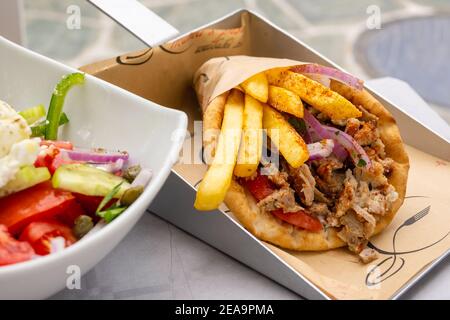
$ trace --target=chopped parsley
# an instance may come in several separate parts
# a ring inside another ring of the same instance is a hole
[[[367,164],[365,160],[363,159],[359,159],[358,163],[357,164],[358,167],[365,167]]]

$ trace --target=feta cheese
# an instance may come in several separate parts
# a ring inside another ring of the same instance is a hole
[[[16,143],[25,139],[29,138],[31,134],[31,130],[27,124],[24,118],[19,115],[15,110],[6,103],[0,100],[0,158],[4,157],[9,153],[12,146]]]
[[[36,160],[39,150],[40,139],[38,138],[30,139],[31,130],[24,119],[11,107],[6,103],[0,100],[0,184],[0,188],[6,185],[14,177],[21,167],[28,165],[32,165]]]
[[[40,149],[39,150],[40,138],[35,138],[33,139],[26,139],[16,143],[13,145],[9,154],[1,158],[0,159],[0,188],[6,185],[9,181],[13,179],[21,167],[34,164]]]

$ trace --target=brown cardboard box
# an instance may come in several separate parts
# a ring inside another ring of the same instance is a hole
[[[189,138],[185,144],[184,163],[177,164],[151,209],[158,215],[263,273],[307,298],[356,299],[381,299],[396,298],[439,260],[448,254],[450,246],[449,232],[450,228],[450,198],[446,182],[450,180],[450,143],[405,114],[395,106],[378,95],[374,94],[396,118],[409,153],[411,166],[406,200],[392,223],[383,233],[373,238],[370,244],[381,253],[381,257],[369,266],[359,264],[356,258],[345,249],[340,249],[323,252],[295,252],[284,250],[258,240],[242,228],[225,206],[211,213],[197,212],[192,207],[196,187],[206,169],[201,158],[201,150],[191,150],[191,141],[201,138],[201,127],[193,121],[201,119],[201,114],[192,85],[194,73],[204,62],[213,57],[240,55],[280,58],[286,58],[336,67],[333,63],[255,14],[247,11],[239,11],[216,22],[192,32],[160,47],[123,55],[119,57],[85,66],[82,70],[120,86],[132,92],[165,106],[185,111],[189,117]],[[412,217],[421,212],[426,212],[425,217],[417,221]],[[193,157],[186,161],[186,154]]]

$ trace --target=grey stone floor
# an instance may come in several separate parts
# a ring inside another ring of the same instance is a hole
[[[141,0],[141,2],[161,16],[183,33],[220,17],[234,10],[244,7],[258,12],[336,62],[347,70],[364,79],[380,76],[396,76],[412,84],[447,122],[450,123],[450,100],[448,96],[448,73],[439,68],[450,53],[450,28],[440,28],[440,32],[433,32],[436,28],[436,22],[428,21],[412,29],[407,26],[395,25],[400,20],[420,17],[439,16],[450,17],[450,0],[191,0]],[[23,0],[25,8],[26,45],[33,50],[75,67],[137,49],[143,48],[143,44],[84,0]],[[72,5],[80,6],[81,14],[81,28],[72,30],[65,27],[68,17],[67,8]],[[367,24],[373,13],[374,7],[381,13],[381,29],[368,30]],[[425,73],[419,73],[416,67],[418,62],[433,64]],[[415,31],[428,30],[435,36],[431,38],[423,33]],[[385,64],[387,57],[391,64]],[[424,61],[424,51],[427,55]]]

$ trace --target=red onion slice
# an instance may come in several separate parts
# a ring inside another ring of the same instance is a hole
[[[365,151],[362,146],[357,143],[355,139],[348,134],[336,128],[327,126],[323,126],[328,132],[335,136],[335,140],[336,140],[349,152],[350,156],[355,164],[355,166],[362,167],[370,168],[372,164],[370,159]]]
[[[309,160],[315,160],[327,157],[333,152],[334,144],[335,144],[333,140],[331,139],[325,139],[318,142],[312,143],[307,145],[308,150],[309,154]]]
[[[120,159],[127,161],[129,157],[128,153],[124,152],[98,152],[90,150],[83,149],[65,150],[61,149],[61,152],[67,154],[70,159],[76,161],[96,163],[109,163],[118,161]]]
[[[107,172],[114,173],[120,171],[123,167],[125,161],[122,159],[118,159],[118,160],[114,162],[102,163],[89,163],[93,166],[99,169],[103,170]]]
[[[323,139],[331,139],[337,142],[335,137],[332,133],[328,132],[318,120],[305,108],[304,111],[304,119],[310,136],[313,142]],[[347,158],[348,154],[345,148],[339,143],[334,143],[333,152],[339,160],[343,161]]]
[[[325,76],[331,79],[333,79],[343,83],[358,90],[363,90],[364,82],[360,79],[357,78],[352,75],[336,69],[334,68],[323,66],[316,64],[305,64],[292,67],[291,70],[298,73]]]

